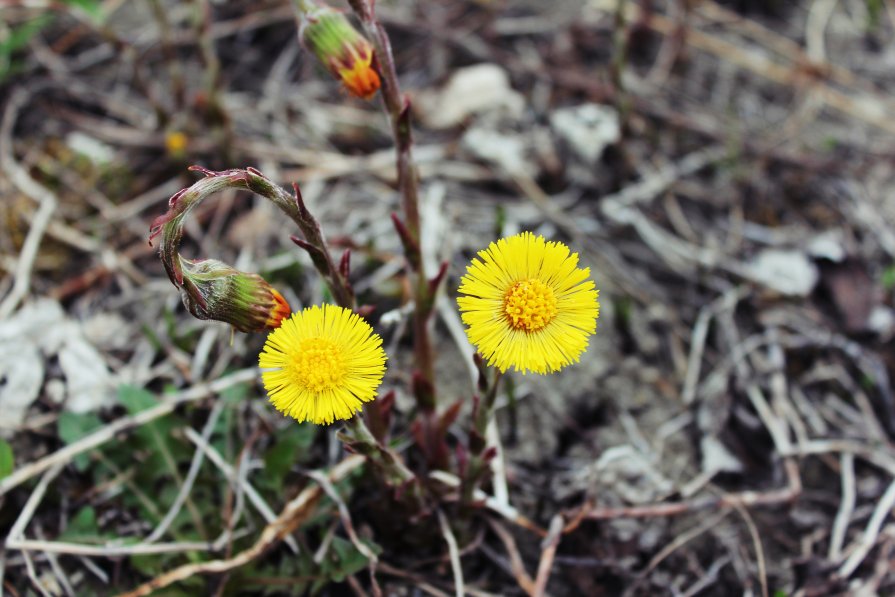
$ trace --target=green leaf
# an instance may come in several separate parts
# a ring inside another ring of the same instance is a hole
[[[36,34],[53,20],[52,15],[44,14],[24,23],[10,31],[0,43],[0,54],[7,55],[26,46],[29,42]]]
[[[330,578],[336,582],[340,582],[344,581],[346,577],[357,573],[365,569],[368,564],[368,559],[349,541],[339,537],[335,537],[331,545],[332,553],[335,557],[335,562],[333,567],[330,571]],[[381,548],[375,544],[365,542],[373,553],[377,554],[381,553]]]
[[[87,542],[97,542],[105,538],[100,532],[97,521],[96,512],[92,506],[87,506],[82,508],[69,520],[68,525],[64,532],[60,535],[60,539],[64,541]]]
[[[187,560],[196,561],[189,556],[196,552],[186,552],[184,553],[158,554],[150,554],[134,555],[129,558],[130,564],[138,571],[147,577],[155,577],[182,563],[185,556]],[[153,597],[186,597],[206,594],[203,589],[206,588],[206,581],[200,574],[182,580],[177,584],[152,593]]]
[[[615,316],[620,327],[624,329],[630,329],[630,323],[633,311],[633,305],[632,300],[626,297],[620,297],[615,302]]]
[[[94,414],[81,414],[69,412],[62,412],[57,422],[57,431],[59,436],[65,444],[71,444],[89,434],[93,431],[103,426],[102,421]],[[82,472],[87,469],[90,461],[89,455],[81,453],[74,458],[73,462],[77,470]]]
[[[22,62],[13,58],[15,52],[24,48],[36,34],[53,20],[53,15],[44,14],[13,28],[6,28],[5,35],[0,36],[0,83],[8,77],[22,70]]]
[[[158,404],[158,401],[153,393],[139,387],[127,385],[123,385],[119,387],[118,396],[119,401],[122,403],[131,415],[136,414]]]
[[[265,485],[275,491],[281,490],[286,475],[294,464],[305,461],[308,455],[308,450],[312,443],[316,434],[316,426],[309,424],[291,424],[275,433],[275,440],[272,447],[264,454],[265,465],[264,474]]]
[[[137,450],[145,453],[145,460],[141,462],[136,480],[153,482],[166,473],[178,478],[178,464],[190,458],[192,453],[183,442],[173,438],[173,430],[182,426],[182,422],[173,415],[167,415],[136,428],[133,434]],[[159,401],[153,393],[135,386],[123,385],[119,387],[118,398],[132,416],[136,414],[158,405]]]
[[[881,281],[883,286],[886,290],[890,290],[895,289],[895,265],[891,265],[884,270],[881,277]]]
[[[171,568],[177,561],[176,554],[139,554],[137,555],[132,555],[129,559],[132,566],[141,573],[148,577],[154,577],[159,575]]]
[[[75,11],[80,12],[88,16],[91,22],[96,25],[100,25],[104,22],[105,18],[101,1],[99,0],[64,0],[64,3],[75,9]]]
[[[272,563],[270,558],[257,560],[239,568],[233,572],[232,580],[230,584],[233,588],[233,595],[285,595],[304,596],[312,594],[309,586],[312,579],[317,577],[318,566],[311,559],[312,555],[302,550],[299,554],[282,558]],[[261,583],[271,579],[289,580],[288,584],[273,585]],[[327,579],[324,579],[323,585],[327,585]]]
[[[5,440],[0,439],[0,479],[4,478],[10,475],[14,469],[14,456],[12,448]]]
[[[873,31],[879,28],[880,22],[880,16],[884,9],[884,5],[883,0],[865,0],[867,11],[867,29]]]
[[[245,400],[248,395],[249,384],[238,384],[225,389],[220,393],[220,400],[222,400],[226,406],[236,406]]]

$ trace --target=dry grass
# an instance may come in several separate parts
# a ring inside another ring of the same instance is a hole
[[[498,399],[499,421],[490,440],[503,446],[479,521],[453,529],[444,511],[424,522],[402,520],[328,430],[294,426],[267,407],[253,369],[261,339],[188,318],[146,238],[171,193],[194,182],[186,166],[258,168],[283,185],[299,181],[305,200],[337,247],[353,249],[353,283],[385,340],[392,364],[384,386],[397,392],[396,446],[406,448],[411,400],[400,364],[409,358],[403,257],[388,214],[398,209],[390,135],[377,105],[345,97],[298,46],[287,2],[99,1],[104,19],[59,3],[19,0],[0,5],[1,72],[0,175],[0,405],[34,392],[18,419],[1,428],[16,470],[0,480],[0,526],[7,538],[0,562],[4,594],[141,594],[176,581],[182,595],[301,592],[391,594],[413,586],[428,594],[767,595],[885,594],[894,590],[895,418],[891,379],[895,372],[895,174],[893,39],[895,13],[887,3],[860,0],[742,3],[656,1],[380,3],[404,87],[415,99],[425,258],[450,262],[446,296],[437,309],[436,350],[442,408],[472,395],[468,351],[451,298],[468,256],[498,235],[528,229],[569,242],[592,269],[601,291],[601,326],[581,364],[553,377],[519,376]],[[245,194],[225,194],[199,208],[188,230],[188,255],[215,257],[267,275],[295,306],[324,300],[325,289],[271,206]],[[429,102],[458,71],[479,62],[496,65],[506,78],[451,102],[483,100],[477,111],[445,126]],[[621,136],[602,149],[594,131],[577,140],[555,117],[584,103],[602,105],[601,118],[618,118]],[[457,478],[433,473],[450,509]],[[42,15],[51,15],[17,48],[9,41]]]

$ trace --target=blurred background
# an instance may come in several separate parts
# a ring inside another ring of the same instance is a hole
[[[472,396],[466,343],[452,298],[468,259],[494,239],[527,229],[567,243],[590,269],[601,293],[599,329],[581,363],[551,377],[515,376],[497,404],[508,503],[535,525],[534,531],[497,516],[461,542],[466,593],[477,595],[534,593],[532,581],[549,553],[547,591],[555,595],[875,595],[895,591],[894,451],[895,299],[895,5],[884,0],[609,0],[421,2],[378,0],[377,12],[392,40],[400,81],[412,102],[427,259],[451,263],[435,326],[442,407]],[[226,325],[192,319],[147,241],[150,222],[167,209],[167,198],[199,178],[188,165],[217,169],[255,167],[287,188],[295,181],[335,247],[353,249],[352,283],[386,344],[391,364],[383,389],[397,391],[396,442],[406,448],[412,402],[400,365],[409,359],[403,255],[389,216],[399,208],[391,134],[379,102],[350,98],[297,40],[293,8],[287,0],[0,0],[0,531],[7,539],[0,560],[4,595],[105,595],[127,590],[185,564],[228,558],[250,547],[284,504],[312,483],[305,471],[331,466],[343,456],[332,429],[296,424],[269,408],[255,368],[263,335],[232,335]],[[456,587],[442,536],[406,533],[359,473],[338,485],[361,542],[349,535],[331,498],[287,540],[220,574],[195,573],[156,594],[454,594]],[[325,300],[325,291],[308,258],[288,240],[295,231],[270,204],[247,193],[223,192],[194,210],[183,245],[188,257],[213,257],[266,276],[296,309]],[[380,556],[373,584],[364,547]]]

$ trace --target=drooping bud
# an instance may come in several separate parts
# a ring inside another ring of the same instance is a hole
[[[192,315],[199,319],[226,322],[242,333],[256,332],[279,327],[282,320],[291,314],[291,310],[285,299],[259,275],[239,271],[220,261],[211,259],[193,261],[180,258],[183,283],[180,289],[183,302]]]
[[[168,211],[154,220],[150,229],[150,245],[157,236],[161,236],[159,254],[171,282],[179,289],[184,304],[192,315],[200,319],[225,322],[242,332],[256,332],[279,327],[281,321],[292,312],[285,299],[259,275],[240,271],[216,259],[192,260],[183,258],[178,251],[186,217],[193,208],[206,198],[225,188],[253,189],[260,184],[267,184],[267,180],[250,170],[232,170],[217,172],[194,167],[205,174],[205,178],[171,196]]]
[[[380,86],[380,77],[373,65],[373,48],[370,42],[354,28],[343,13],[326,5],[317,5],[305,0],[297,3],[300,20],[299,38],[306,47],[311,50],[335,77],[340,80],[348,91],[354,96],[369,100],[375,95]]]

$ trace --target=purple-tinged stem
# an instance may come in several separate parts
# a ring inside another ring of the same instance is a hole
[[[385,110],[390,120],[396,147],[398,185],[402,200],[403,221],[395,220],[401,234],[406,256],[414,275],[412,287],[415,304],[413,327],[416,366],[429,391],[416,394],[418,406],[424,413],[424,418],[430,418],[435,411],[437,402],[434,379],[434,357],[429,330],[429,322],[432,312],[437,284],[431,284],[427,277],[421,252],[420,233],[419,191],[418,176],[413,156],[413,142],[410,113],[410,104],[401,91],[388,35],[376,17],[373,0],[349,0],[349,4],[360,19],[367,35],[372,41],[375,51],[375,59],[381,80],[381,93]]]

